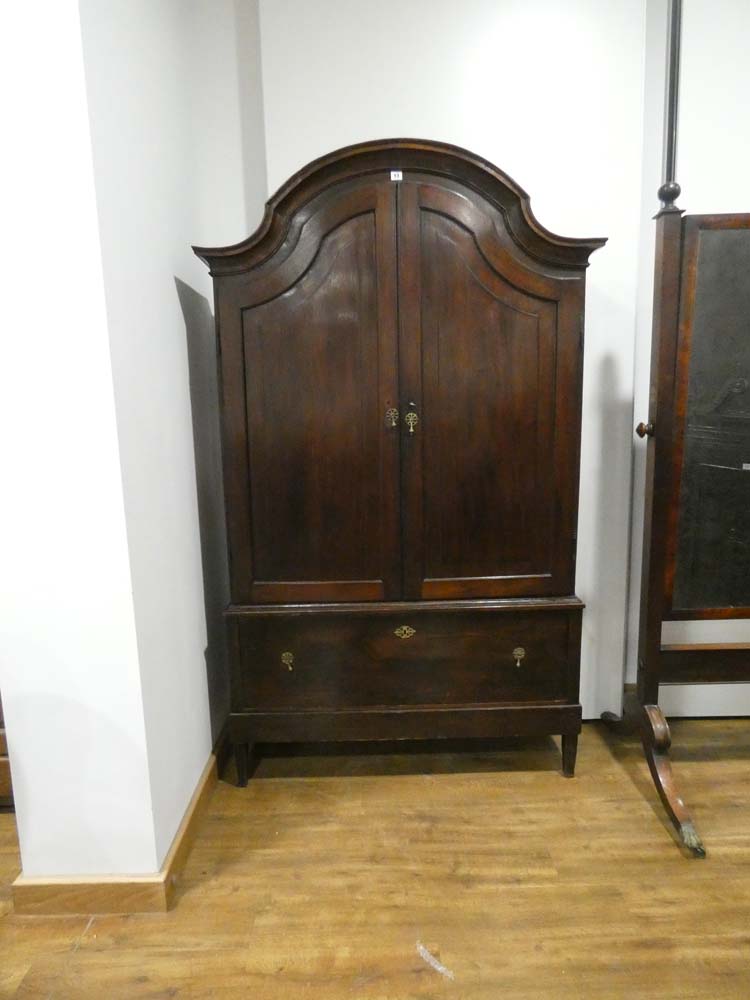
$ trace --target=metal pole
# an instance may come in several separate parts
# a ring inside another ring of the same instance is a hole
[[[667,54],[667,78],[666,83],[662,185],[659,189],[658,196],[662,204],[660,211],[680,211],[674,204],[682,189],[675,179],[679,93],[680,55],[682,0],[670,0],[668,17],[669,25],[669,32]]]

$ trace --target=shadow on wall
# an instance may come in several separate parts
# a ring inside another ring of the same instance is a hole
[[[265,135],[263,108],[259,15],[258,4],[249,3],[245,0],[234,0],[235,35],[237,48],[238,96],[240,108],[240,118],[243,178],[247,232],[252,234],[260,223],[267,194]]]
[[[207,636],[206,661],[212,740],[216,743],[229,713],[229,680],[226,638],[222,614],[229,601],[229,580],[222,475],[216,343],[214,319],[208,300],[175,276],[176,289],[185,321],[194,448]]]
[[[621,397],[617,357],[608,354],[601,358],[595,379],[600,432],[598,464],[599,472],[597,487],[597,520],[594,530],[594,569],[593,578],[596,582],[597,601],[600,605],[593,651],[596,670],[599,704],[615,705],[616,712],[620,707],[624,681],[626,625],[628,602],[628,564],[630,548],[630,496],[631,480],[632,398]]]

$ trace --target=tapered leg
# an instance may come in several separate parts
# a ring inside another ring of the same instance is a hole
[[[641,723],[642,727],[641,732],[644,751],[651,775],[662,802],[684,847],[688,849],[694,857],[703,858],[706,854],[702,841],[696,830],[685,805],[677,790],[668,751],[671,745],[671,736],[668,724],[658,705],[644,705]]]
[[[567,777],[573,777],[574,775],[577,754],[578,740],[578,735],[562,734],[562,763],[563,775]]]
[[[249,745],[245,743],[235,743],[233,746],[237,775],[237,787],[246,787],[248,783],[249,771],[249,756],[250,754]]]

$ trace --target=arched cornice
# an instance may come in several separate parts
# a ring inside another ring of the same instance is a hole
[[[438,142],[410,139],[385,139],[350,146],[330,153],[312,162],[290,178],[267,202],[263,218],[257,230],[245,240],[231,246],[211,248],[193,247],[194,252],[207,264],[213,275],[240,273],[258,265],[280,246],[297,212],[325,189],[347,180],[397,170],[449,178],[472,187],[503,213],[510,235],[520,248],[533,258],[553,266],[577,269],[586,267],[591,253],[606,243],[606,238],[573,239],[552,234],[539,223],[531,210],[529,197],[519,185],[493,164],[462,148]]]

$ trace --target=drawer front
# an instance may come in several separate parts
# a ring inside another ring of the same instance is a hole
[[[253,618],[238,623],[240,669],[235,676],[234,710],[332,709],[353,707],[435,705],[569,701],[570,678],[577,675],[577,648],[571,650],[571,617],[581,612],[532,612],[520,613],[424,613],[409,615],[306,615]]]

